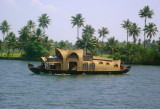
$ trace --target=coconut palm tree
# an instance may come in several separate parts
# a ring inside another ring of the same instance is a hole
[[[107,41],[105,49],[108,51],[110,51],[111,56],[112,55],[116,52],[114,51],[118,51],[118,48],[119,44],[118,46],[119,43],[117,39],[116,41],[114,37],[110,37],[109,39],[108,37],[108,43]]]
[[[17,47],[17,39],[14,33],[12,32],[11,32],[6,36],[5,41],[5,45],[8,49],[8,57],[10,54],[10,50],[11,48],[13,52],[12,56],[13,56],[15,48]]]
[[[158,31],[158,30],[155,24],[154,23],[150,23],[149,21],[148,25],[145,26],[144,30],[147,36],[148,39],[148,36],[151,41],[152,36],[155,36]]]
[[[87,36],[92,37],[94,34],[95,30],[91,25],[88,25],[84,26],[84,28],[82,30],[83,33],[81,33],[86,35],[87,33]]]
[[[44,34],[40,28],[37,28],[35,32],[36,39],[39,41],[43,41],[42,40],[44,36]]]
[[[126,20],[125,21],[124,19],[123,24],[121,24],[123,28],[127,30],[127,46],[128,44],[128,40],[129,34],[129,30],[132,24],[133,23],[129,21],[129,19]]]
[[[82,39],[80,38],[79,37],[76,43],[76,45],[78,48],[85,49],[86,54],[87,54],[87,50],[91,50],[89,51],[94,52],[94,49],[97,47],[98,43],[98,39],[97,41],[96,37],[89,37],[91,36],[87,33],[82,35]]]
[[[53,46],[53,41],[51,40],[49,40],[48,36],[44,34],[42,34],[42,39],[41,39],[44,46],[46,50],[50,51],[51,49],[51,52],[54,47]]]
[[[79,28],[82,26],[84,26],[84,17],[83,19],[82,14],[76,14],[76,16],[71,16],[72,20],[71,18],[71,24],[74,26],[72,27],[77,26],[77,39],[79,36]]]
[[[102,37],[102,43],[101,47],[103,48],[103,41],[105,37],[106,39],[106,34],[109,34],[109,32],[108,28],[102,27],[102,28],[98,30],[99,36],[100,37]],[[101,51],[101,57],[102,55],[102,49]]]
[[[49,23],[50,25],[51,19],[49,19],[49,16],[45,13],[41,15],[38,19],[39,23],[39,28],[40,26],[43,30],[43,32],[45,32],[45,28],[48,28]]]
[[[5,38],[5,34],[9,32],[10,28],[10,26],[6,20],[5,20],[1,23],[0,28],[1,33],[2,31],[3,37],[3,42]]]
[[[66,45],[67,46],[65,42],[62,40],[61,40],[58,45],[60,46],[58,48],[62,49],[66,49]]]
[[[35,28],[36,25],[34,24],[36,23],[31,20],[30,19],[27,23],[27,25],[30,30],[30,38],[32,34],[32,33]]]
[[[22,50],[24,50],[28,43],[29,45],[30,41],[30,32],[28,31],[30,31],[28,27],[29,26],[24,26],[23,29],[22,27],[20,31],[18,31],[20,36],[19,36],[18,40],[19,44],[19,48],[21,52],[22,55]]]
[[[106,34],[109,34],[109,32],[108,28],[102,27],[102,28],[98,30],[99,36],[100,37],[102,37],[102,44],[103,46],[103,41],[105,37],[106,39]]]
[[[145,29],[147,18],[150,18],[148,19],[153,18],[151,17],[155,14],[154,13],[152,9],[151,11],[149,6],[145,6],[144,8],[140,10],[139,15],[141,18],[144,18],[145,26],[144,27]],[[145,46],[145,39],[146,41],[145,34],[145,30],[144,33],[144,48]]]
[[[134,45],[136,42],[136,36],[137,38],[140,34],[141,30],[140,26],[139,28],[136,23],[133,23],[130,28],[129,33],[130,36],[133,36]]]
[[[23,42],[26,43],[29,41],[29,36],[30,38],[29,34],[30,32],[28,31],[30,31],[28,27],[26,26],[23,27],[23,29],[22,27],[20,31],[18,31],[20,36],[19,35],[19,39],[20,43],[21,41],[25,41]]]
[[[97,41],[96,37],[93,36],[95,31],[95,30],[91,25],[87,25],[83,27],[85,28],[82,29],[82,39],[78,38],[78,40],[76,44],[78,48],[82,48],[85,49],[87,55],[87,50],[89,50],[91,52],[95,52],[92,50],[96,48],[94,47],[97,47],[98,43],[98,39]]]

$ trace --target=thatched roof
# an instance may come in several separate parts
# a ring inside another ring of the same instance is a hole
[[[73,50],[66,50],[57,48],[55,49],[56,51],[56,56],[59,52],[60,54],[65,61],[71,54],[76,54],[77,55],[79,60],[83,60],[83,49]],[[98,60],[107,61],[111,61],[114,59],[108,58],[97,56],[93,56],[93,60]]]
[[[46,57],[41,57],[41,60],[45,62],[47,60]]]
[[[112,58],[108,58],[97,56],[93,56],[93,60],[99,60],[112,61],[113,59]]]
[[[82,49],[74,50],[67,50],[56,48],[56,55],[58,52],[62,55],[63,59],[67,59],[71,54],[76,54],[77,55],[79,59],[83,59],[83,50]]]

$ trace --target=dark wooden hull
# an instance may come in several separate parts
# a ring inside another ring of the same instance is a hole
[[[63,70],[46,70],[45,68],[41,67],[34,67],[34,65],[30,64],[28,64],[28,68],[31,69],[29,70],[36,74],[46,74],[61,75],[73,75],[84,74],[88,74],[86,75],[90,74],[95,75],[99,74],[103,75],[103,74],[107,75],[111,75],[124,74],[128,72],[129,70],[130,72],[131,66],[127,66],[124,70],[116,71],[81,71],[67,70],[69,71]]]

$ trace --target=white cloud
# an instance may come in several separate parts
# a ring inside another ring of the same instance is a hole
[[[4,2],[5,2],[9,5],[15,7],[20,8],[16,1],[17,0],[4,0]]]
[[[52,4],[45,4],[43,3],[39,0],[31,0],[32,4],[43,10],[45,10],[49,11],[54,12],[58,11],[58,8]]]

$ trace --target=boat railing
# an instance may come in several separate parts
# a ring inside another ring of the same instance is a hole
[[[84,55],[83,57],[83,61],[92,61],[93,60],[93,56],[91,55]]]
[[[48,63],[49,62],[60,61],[63,59],[61,58],[47,58]]]

